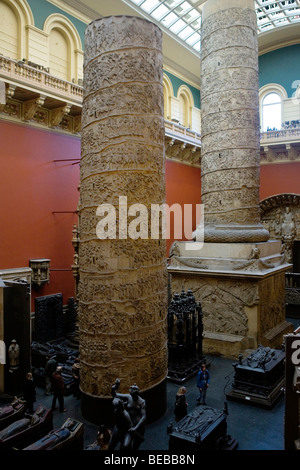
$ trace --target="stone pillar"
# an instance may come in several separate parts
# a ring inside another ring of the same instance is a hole
[[[268,240],[269,235],[260,222],[259,202],[260,140],[258,94],[259,89],[258,69],[257,21],[253,0],[209,0],[204,5],[202,14],[201,71],[202,150],[201,166],[202,178],[201,182],[202,202],[205,206],[205,241],[218,242],[258,242]]]
[[[285,319],[285,271],[291,267],[285,261],[280,241],[269,240],[269,233],[261,223],[259,204],[260,136],[259,127],[257,22],[253,0],[206,0],[202,13],[201,80],[202,149],[201,154],[201,202],[204,206],[204,244],[189,242],[175,242],[172,248],[169,271],[172,276],[172,293],[192,288],[196,301],[202,304],[204,330],[203,353],[214,353],[236,358],[244,350],[257,348],[259,344],[275,348],[281,346],[284,334],[290,331],[291,326]]]
[[[111,388],[116,378],[120,379],[120,393],[127,393],[130,386],[135,383],[139,386],[142,396],[146,399],[148,422],[164,414],[166,407],[167,345],[167,276],[165,258],[165,240],[151,239],[151,231],[145,213],[150,214],[150,204],[161,204],[165,202],[163,97],[162,40],[161,30],[151,22],[137,17],[117,16],[98,19],[87,26],[85,38],[84,91],[82,118],[82,150],[79,213],[80,226],[78,303],[79,311],[82,406],[83,415],[89,420],[96,423],[106,423],[112,418],[111,401]],[[99,239],[99,228],[109,212],[107,238]],[[106,214],[98,208],[108,205]]]

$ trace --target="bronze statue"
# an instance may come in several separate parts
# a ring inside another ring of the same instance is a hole
[[[122,440],[121,444],[121,448],[125,450],[137,450],[144,440],[146,416],[146,401],[139,396],[139,387],[135,384],[129,387],[129,394],[122,394],[117,392],[120,385],[119,379],[116,379],[115,383],[112,387],[113,405],[114,403],[115,409],[116,425],[113,431],[113,434],[110,449],[113,449],[116,444]]]

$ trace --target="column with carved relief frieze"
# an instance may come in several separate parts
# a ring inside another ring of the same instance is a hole
[[[261,225],[259,209],[260,159],[260,143],[258,93],[259,88],[258,71],[257,21],[253,0],[231,0],[226,2],[218,0],[209,0],[204,4],[202,18],[201,69],[201,94],[202,138],[201,163],[202,177],[201,184],[202,202],[205,206],[205,242],[259,242],[268,240],[269,234]]]
[[[166,332],[167,296],[167,277],[165,259],[165,240],[151,239],[151,226],[140,227],[144,237],[131,238],[129,230],[135,220],[126,212],[136,204],[142,205],[150,213],[150,204],[161,204],[165,201],[164,154],[164,135],[162,69],[162,35],[160,29],[148,21],[136,17],[116,16],[96,20],[87,27],[85,39],[84,88],[82,119],[82,149],[79,210],[80,226],[78,299],[79,311],[82,406],[83,415],[92,422],[103,423],[112,418],[111,401],[111,388],[116,378],[120,379],[121,393],[127,393],[130,386],[135,382],[146,400],[148,420],[152,420],[162,415],[166,407],[167,342]],[[101,219],[98,208],[105,204],[115,209],[116,219],[116,234],[100,240],[97,228]]]
[[[259,200],[260,184],[260,155],[257,20],[253,0],[208,0],[203,4],[201,39],[201,116],[202,123],[201,174],[201,202],[204,206],[204,231],[201,225],[194,231],[194,242],[175,242],[171,249],[169,272],[172,277],[171,293],[184,289],[191,289],[197,301],[201,302],[203,314],[204,334],[203,351],[233,357],[248,349],[255,349],[258,345],[280,347],[284,333],[293,327],[285,318],[285,273],[290,267],[283,254],[281,240],[269,240],[270,233],[261,221]]]

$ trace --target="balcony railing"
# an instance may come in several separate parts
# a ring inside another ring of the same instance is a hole
[[[29,89],[36,92],[46,93],[61,98],[65,101],[67,100],[74,102],[78,105],[82,104],[83,92],[83,87],[81,86],[53,76],[46,71],[41,67],[37,65],[36,67],[27,64],[23,61],[17,61],[0,55],[0,77],[12,84]]]
[[[279,144],[282,143],[284,144],[289,143],[294,143],[300,141],[300,126],[291,127],[283,128],[279,130],[270,130],[266,132],[261,133],[260,138],[261,136],[261,145]]]
[[[201,134],[197,132],[185,127],[178,123],[174,121],[165,120],[165,135],[172,138],[178,138],[178,139],[187,143],[192,144],[199,146],[201,145]]]
[[[50,74],[48,69],[31,62],[19,61],[0,55],[0,78],[10,84],[34,92],[48,95],[81,107],[83,98],[83,85],[61,79]],[[300,121],[285,122],[281,130],[270,130],[260,134],[260,140],[261,146],[282,145],[300,143]],[[201,134],[183,126],[175,120],[165,120],[165,135],[171,139],[177,139],[185,143],[201,147]]]

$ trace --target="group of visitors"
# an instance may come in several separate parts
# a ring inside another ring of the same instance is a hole
[[[206,397],[207,389],[210,383],[210,376],[209,372],[206,367],[206,364],[202,364],[200,369],[197,375],[197,387],[199,391],[199,396],[196,401],[198,405],[206,405]],[[174,411],[176,423],[187,415],[188,404],[186,400],[186,395],[187,389],[183,386],[179,388],[179,389],[176,395]]]
[[[58,401],[60,412],[66,412],[67,411],[64,405],[65,386],[62,374],[62,366],[58,365],[55,357],[47,357],[47,361],[45,367],[45,394],[49,395],[53,394],[51,410],[56,410],[56,402]],[[199,391],[199,396],[196,401],[198,405],[206,405],[206,395],[210,382],[210,375],[205,364],[202,364],[197,376],[197,387]],[[33,414],[33,406],[36,399],[36,391],[32,373],[30,372],[26,374],[23,391],[23,396],[26,403],[28,413]],[[188,404],[186,400],[187,387],[181,386],[176,395],[174,412],[176,423],[187,415]],[[80,390],[79,386],[80,382],[80,362],[77,357],[72,368],[73,382],[73,396],[79,399],[80,397]],[[135,394],[131,391],[132,394],[131,399]],[[119,393],[114,395],[121,397]]]
[[[46,356],[46,363],[44,372],[45,384],[45,395],[49,396],[53,394],[51,410],[54,411],[56,408],[56,402],[58,401],[60,412],[66,412],[67,410],[64,405],[65,387],[64,380],[62,374],[62,366],[57,363],[55,356]],[[28,372],[26,375],[23,388],[23,397],[26,402],[26,411],[30,414],[34,414],[33,406],[36,399],[36,389],[32,373]],[[73,396],[79,399],[80,397],[80,361],[77,357],[72,367],[73,385]]]

